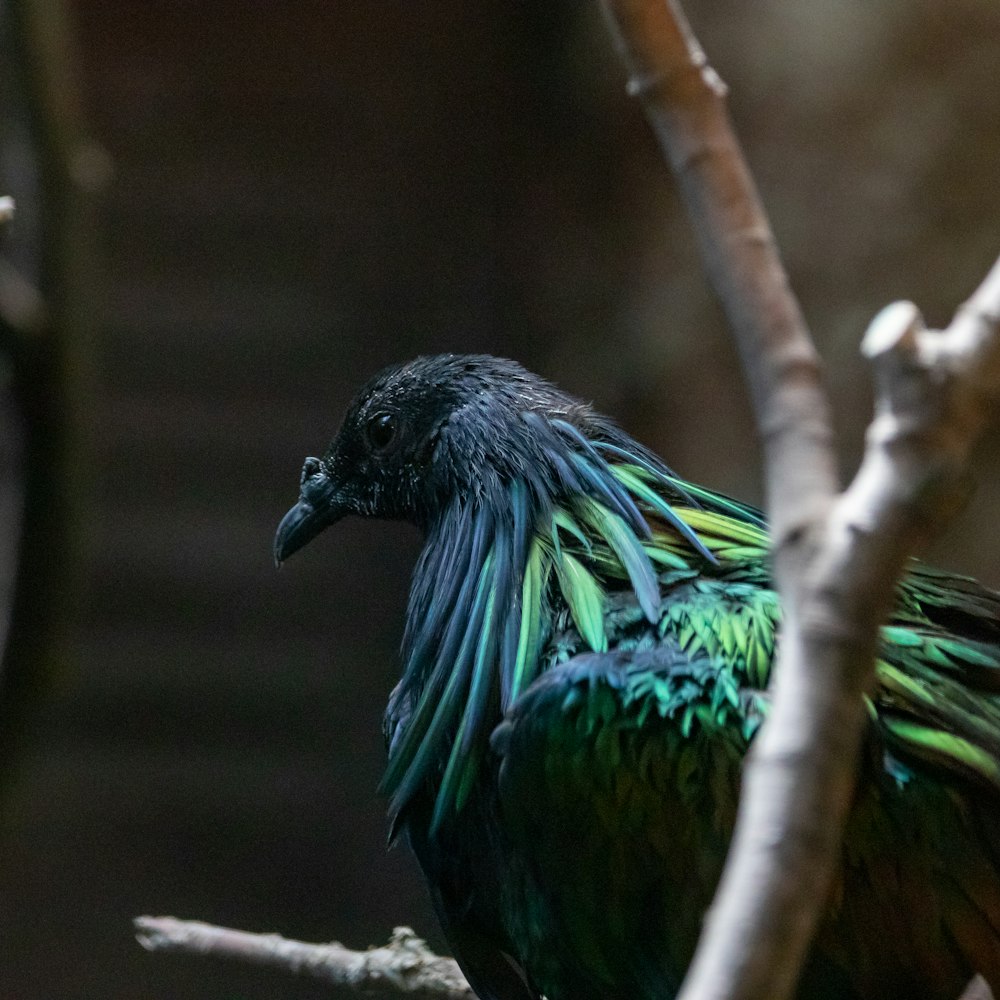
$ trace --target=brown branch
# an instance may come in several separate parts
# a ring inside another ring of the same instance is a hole
[[[776,252],[773,236],[725,109],[724,93],[675,0],[603,0],[631,83],[677,176],[711,280],[726,310],[742,357],[764,447],[775,573],[784,611],[772,712],[750,755],[731,853],[702,940],[681,994],[682,1000],[778,1000],[790,996],[827,900],[852,791],[864,718],[861,695],[872,683],[877,631],[908,553],[941,526],[952,509],[970,444],[983,423],[984,398],[996,392],[1000,281],[996,268],[944,335],[925,332],[913,306],[896,305],[877,317],[864,341],[879,380],[879,414],[873,423],[862,468],[849,490],[838,499],[830,424],[816,354]]]
[[[361,951],[350,950],[339,943],[309,944],[287,939],[275,934],[254,934],[194,921],[181,921],[171,917],[143,917],[134,920],[138,942],[151,951],[178,951],[231,959],[307,975],[331,984],[363,991],[381,990],[407,994],[419,1000],[474,1000],[475,996],[454,960],[438,956],[408,927],[395,927],[388,945]]]
[[[675,172],[709,276],[725,310],[741,355],[767,457],[767,481],[772,530],[778,539],[794,533],[837,488],[828,405],[820,380],[820,365],[798,303],[792,294],[764,208],[732,127],[725,103],[726,88],[706,59],[678,4],[655,0],[604,0],[604,6],[629,76],[629,92],[639,98],[666,157]]]

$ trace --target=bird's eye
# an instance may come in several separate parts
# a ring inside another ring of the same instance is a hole
[[[368,441],[374,451],[381,452],[389,448],[395,440],[397,433],[397,419],[392,413],[382,412],[373,416],[367,423],[366,430]]]

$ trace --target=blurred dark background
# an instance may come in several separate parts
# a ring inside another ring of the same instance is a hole
[[[84,171],[98,187],[83,292],[94,323],[71,354],[80,396],[72,427],[80,467],[70,489],[80,594],[44,698],[26,717],[8,782],[0,851],[0,998],[311,998],[327,994],[316,985],[202,960],[145,954],[132,939],[131,917],[156,912],[358,946],[384,941],[394,923],[408,923],[442,945],[409,857],[385,850],[380,714],[395,675],[408,578],[420,539],[406,526],[344,522],[276,572],[269,551],[275,523],[295,498],[301,458],[322,450],[355,388],[379,366],[423,352],[478,350],[513,356],[615,415],[688,477],[759,502],[758,454],[737,363],[696,257],[673,187],[637,109],[629,101],[596,4],[578,0],[193,2],[123,3],[78,0],[68,5],[76,83],[64,82],[102,151],[88,146]],[[932,323],[945,323],[1000,250],[1000,10],[994,0],[692,3],[688,10],[722,76],[796,288],[827,361],[848,473],[856,462],[870,408],[868,377],[856,349],[867,320],[894,297],[915,297]],[[932,558],[1000,586],[1000,439],[995,432],[978,451],[979,492]],[[25,433],[9,390],[0,411],[0,591],[10,591]],[[33,222],[28,201],[4,239],[15,248]]]

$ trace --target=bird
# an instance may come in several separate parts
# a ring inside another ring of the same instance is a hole
[[[400,678],[383,717],[388,762],[380,790],[388,799],[390,841],[408,842],[424,875],[444,936],[475,993],[483,1000],[663,1000],[678,993],[721,872],[734,825],[744,759],[770,708],[769,684],[782,613],[768,562],[768,523],[757,508],[683,479],[609,418],[513,361],[482,355],[444,354],[387,367],[359,391],[325,454],[304,460],[298,501],[281,520],[273,546],[278,564],[345,515],[411,521],[423,534],[403,626]],[[881,633],[855,793],[830,895],[796,992],[800,1000],[952,1000],[978,972],[1000,997],[1000,593],[911,559]]]

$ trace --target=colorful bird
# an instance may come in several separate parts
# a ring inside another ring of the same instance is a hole
[[[734,822],[744,756],[769,708],[768,687],[781,611],[769,571],[767,525],[759,510],[678,478],[658,457],[593,409],[509,360],[444,354],[385,369],[359,393],[325,455],[305,460],[299,501],[280,523],[273,550],[279,563],[345,514],[411,520],[426,540],[414,572],[402,648],[403,670],[384,717],[389,762],[381,788],[388,797],[392,837],[406,839],[420,862],[449,945],[482,1000],[668,1000],[679,989],[720,874]],[[1000,997],[1000,596],[971,580],[913,562],[899,587],[893,616],[883,629],[859,783],[826,916],[800,982],[799,998],[954,1000],[977,971]]]

